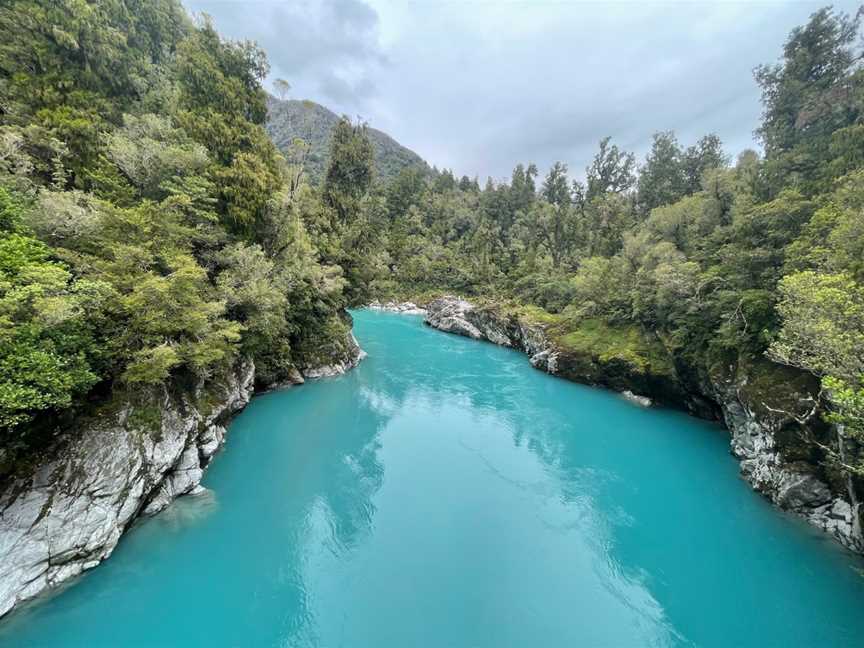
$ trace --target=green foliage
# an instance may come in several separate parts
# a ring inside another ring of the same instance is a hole
[[[700,139],[697,143],[684,151],[682,162],[686,185],[685,193],[691,194],[701,190],[704,174],[713,169],[723,169],[729,165],[729,157],[724,153],[720,138],[715,134],[709,134]]]
[[[626,363],[635,373],[673,376],[674,372],[669,355],[661,343],[635,326],[616,326],[597,319],[585,319],[574,323],[559,325],[554,329],[567,331],[555,337],[556,343],[566,351],[595,357],[602,362],[618,361]]]
[[[778,311],[784,324],[771,349],[771,355],[782,362],[803,368],[819,375],[832,375],[849,380],[858,379],[864,372],[864,288],[846,274],[823,274],[808,270],[784,277],[779,286],[780,296]]]
[[[864,170],[858,170],[839,180],[834,191],[824,206],[820,208],[804,226],[799,237],[788,246],[786,263],[788,270],[817,269],[830,273],[848,272],[859,283],[864,282],[864,190]]]
[[[178,353],[173,347],[167,344],[161,344],[157,346],[142,349],[136,352],[123,375],[124,380],[131,384],[161,384],[169,377],[172,370],[182,362]]]
[[[4,187],[0,186],[0,232],[14,232],[19,230],[21,222],[23,209],[21,204],[11,192]]]
[[[27,422],[38,412],[51,408],[70,407],[73,398],[82,394],[98,380],[91,366],[96,355],[94,327],[100,322],[99,314],[110,291],[109,287],[101,283],[80,279],[75,281],[65,266],[50,259],[50,249],[38,240],[8,231],[0,232],[0,371],[0,429]]]
[[[585,184],[569,180],[565,163],[553,164],[537,191],[535,166],[517,165],[508,184],[455,178],[451,171],[434,171],[427,180],[406,172],[383,191],[372,191],[385,205],[355,210],[368,235],[341,238],[342,262],[349,284],[369,284],[378,296],[450,291],[508,301],[515,298],[531,319],[548,325],[561,345],[582,355],[623,363],[633,371],[672,375],[667,346],[693,374],[737,363],[759,370],[759,384],[783,385],[766,377],[788,375],[763,356],[845,384],[833,388],[834,420],[855,424],[855,399],[862,385],[862,285],[864,274],[864,129],[861,112],[864,90],[858,43],[859,20],[823,8],[790,35],[780,65],[760,67],[755,74],[763,90],[764,116],[760,132],[767,156],[744,150],[731,168],[719,138],[711,133],[684,147],[672,132],[655,133],[651,151],[637,170],[633,156],[604,139],[586,172]],[[361,248],[367,265],[350,253]],[[386,212],[383,222],[372,214]]]
[[[586,199],[590,201],[597,196],[602,196],[607,193],[619,193],[627,191],[633,187],[636,181],[635,166],[635,156],[631,153],[620,151],[616,145],[609,145],[612,138],[606,137],[600,141],[600,150],[595,156],[591,166],[586,168],[587,188]]]
[[[639,201],[644,211],[648,212],[656,207],[673,203],[685,194],[687,187],[687,179],[682,158],[683,154],[674,133],[667,131],[654,134],[652,147],[640,172],[638,183],[638,191]]]
[[[109,123],[114,123],[141,92],[141,81],[149,76],[155,66],[163,63],[187,32],[188,20],[177,0],[64,0],[46,3],[33,0],[12,0],[0,8],[0,30],[4,35],[0,48],[0,102],[4,106],[8,121],[22,125],[34,122],[68,146],[70,155],[65,160],[78,187],[86,184],[84,170],[93,163],[98,147],[98,133]]]
[[[373,152],[366,124],[353,124],[349,119],[342,117],[334,128],[331,139],[329,161],[324,180],[323,193],[327,202],[337,213],[341,222],[347,223],[357,216],[359,209],[359,202],[368,191],[374,177]]]
[[[565,348],[643,375],[672,376],[668,347],[695,371],[710,370],[729,358],[775,368],[762,355],[822,377],[833,408],[831,417],[858,440],[864,356],[864,123],[864,75],[858,62],[858,20],[824,8],[791,34],[779,65],[759,67],[755,75],[763,90],[765,158],[746,150],[732,167],[719,139],[712,133],[685,147],[672,132],[655,133],[651,152],[637,170],[634,156],[603,138],[581,184],[568,177],[567,165],[555,162],[539,186],[534,164],[517,164],[509,182],[485,182],[432,168],[382,134],[309,103],[269,99],[260,85],[269,68],[255,44],[221,39],[208,20],[193,24],[174,0],[10,0],[0,12],[0,134],[0,429],[21,429],[40,416],[50,416],[116,384],[159,385],[180,377],[206,381],[243,354],[254,358],[262,382],[283,381],[302,366],[344,354],[347,324],[338,314],[346,304],[362,304],[374,298],[446,291],[518,301],[514,309],[545,325]],[[262,127],[269,110],[268,131],[288,159],[282,158]]]
[[[862,113],[862,70],[857,66],[860,14],[851,17],[824,7],[814,13],[807,25],[793,29],[785,46],[781,64],[757,67],[755,76],[762,89],[764,111],[762,125],[758,131],[764,142],[768,158],[765,171],[770,191],[775,192],[791,185],[810,195],[826,189],[828,181],[840,174],[848,172],[848,152],[844,151],[842,141],[833,140],[835,147],[832,153],[832,135],[857,123]],[[831,165],[833,156],[847,159]]]
[[[204,173],[209,163],[207,151],[202,145],[196,143],[181,129],[173,127],[169,118],[152,114],[144,114],[139,117],[128,115],[124,116],[124,125],[106,136],[106,154],[139,193],[140,197],[157,200],[165,197],[167,193],[162,184],[171,181],[175,182],[188,175],[200,175]]]
[[[831,449],[829,456],[844,469],[860,477],[864,476],[864,458],[860,449],[864,444],[864,387],[860,379],[856,384],[850,384],[838,378],[827,376],[822,380],[822,388],[828,393],[833,408],[826,416],[828,422],[834,424],[841,430],[841,442],[845,447],[843,453]],[[852,439],[854,446],[846,441]]]
[[[16,0],[0,7],[0,66],[0,320],[0,430],[25,440],[28,426],[86,402],[88,396],[109,394],[113,385],[157,386],[181,377],[201,381],[218,375],[240,354],[254,357],[262,380],[278,382],[296,370],[305,339],[325,349],[328,334],[345,334],[331,323],[345,303],[343,270],[319,263],[319,252],[306,231],[331,218],[319,197],[286,185],[285,165],[261,127],[266,114],[266,96],[259,83],[268,70],[265,57],[253,43],[223,40],[207,20],[195,25],[175,0],[64,0],[52,3]],[[322,249],[343,234],[320,227]],[[3,434],[4,449],[14,437]]]

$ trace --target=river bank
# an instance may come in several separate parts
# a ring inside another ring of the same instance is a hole
[[[859,553],[864,552],[859,495],[852,480],[830,473],[821,462],[821,456],[807,438],[825,438],[832,433],[822,421],[817,382],[807,374],[765,361],[757,364],[734,363],[710,368],[686,367],[665,350],[660,340],[627,339],[624,353],[610,348],[619,332],[599,330],[555,332],[553,322],[542,314],[505,309],[495,305],[479,305],[450,295],[426,303],[426,323],[433,328],[522,350],[536,369],[577,382],[611,388],[645,407],[655,403],[682,408],[701,418],[720,420],[730,432],[730,450],[739,461],[742,477],[779,508],[793,512],[829,534],[847,548]],[[389,310],[399,312],[398,304]]]
[[[6,484],[0,497],[0,617],[18,605],[91,569],[110,556],[125,531],[140,517],[157,514],[180,496],[202,494],[200,482],[209,463],[224,442],[228,421],[248,404],[256,390],[256,370],[253,361],[241,358],[222,376],[190,386],[177,385],[115,398],[109,407],[62,434],[23,475],[18,475]],[[288,383],[257,386],[258,391],[301,383],[306,379],[340,375],[357,365],[365,355],[351,332],[343,343],[332,347],[318,359],[323,363],[299,368]]]

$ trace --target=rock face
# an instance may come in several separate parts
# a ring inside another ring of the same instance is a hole
[[[849,481],[830,474],[820,464],[822,457],[807,440],[812,438],[827,443],[837,434],[821,420],[822,409],[818,399],[818,385],[812,377],[790,369],[775,366],[774,370],[783,377],[782,387],[769,391],[759,384],[760,367],[725,367],[703,380],[703,390],[706,396],[720,404],[723,421],[730,432],[732,453],[739,459],[742,476],[757,490],[779,507],[797,513],[814,525],[826,531],[847,547],[864,554],[864,540],[860,520],[862,513],[854,485]]]
[[[636,394],[629,390],[624,390],[621,395],[627,400],[637,405],[644,407],[651,407],[653,403],[649,397]]]
[[[240,361],[231,373],[219,380],[185,391],[164,389],[150,397],[137,397],[122,405],[112,414],[82,425],[44,453],[48,458],[27,477],[18,477],[0,493],[0,617],[18,604],[95,566],[110,556],[121,536],[138,515],[159,513],[179,495],[203,493],[200,483],[204,470],[225,439],[227,420],[250,401],[255,379],[255,367],[251,361]],[[365,356],[352,336],[345,353],[326,366],[307,369],[306,377],[333,375],[349,370]]]
[[[368,309],[410,315],[426,315],[426,309],[419,306],[413,302],[408,301],[404,302],[392,302],[394,301],[384,302],[374,301],[367,305]]]
[[[344,350],[331,359],[328,363],[317,366],[304,368],[302,372],[304,378],[316,378],[337,376],[345,373],[356,366],[367,355],[360,347],[353,333],[349,333],[348,340]]]
[[[864,535],[861,528],[862,508],[853,483],[827,473],[815,446],[805,440],[817,437],[828,443],[833,432],[821,421],[816,380],[806,374],[764,361],[760,366],[740,366],[736,363],[711,370],[683,370],[675,381],[632,379],[612,366],[605,366],[592,358],[582,358],[555,346],[541,325],[529,324],[456,297],[445,297],[429,303],[425,323],[441,330],[524,350],[535,368],[575,381],[612,387],[621,391],[631,401],[646,406],[654,399],[688,409],[693,414],[708,418],[720,417],[731,434],[731,451],[740,461],[741,475],[758,491],[780,508],[794,512],[830,534],[849,549],[864,554]],[[774,382],[765,381],[769,374]]]
[[[426,323],[431,326],[440,330],[478,339],[486,340],[499,345],[518,348],[529,354],[531,365],[555,374],[558,351],[552,348],[542,328],[527,324],[516,318],[503,318],[494,311],[477,307],[468,301],[453,297],[444,297],[431,302],[427,307]]]
[[[140,405],[125,405],[113,416],[84,426],[50,453],[55,457],[42,465],[29,479],[21,479],[7,488],[0,499],[0,615],[17,604],[94,566],[111,554],[123,531],[139,513],[158,513],[176,497],[196,490],[208,462],[223,440],[225,431],[221,422],[248,402],[252,391],[254,365],[246,360],[221,382],[206,387],[206,401],[218,403],[207,412],[197,405],[195,397],[176,397],[165,390]],[[143,420],[142,410],[158,407],[160,421],[153,429],[152,422]]]

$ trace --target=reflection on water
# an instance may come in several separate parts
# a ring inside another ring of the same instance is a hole
[[[161,514],[155,518],[152,524],[162,527],[167,531],[177,532],[188,527],[198,525],[207,517],[216,513],[219,507],[218,499],[215,492],[209,489],[205,489],[201,492],[178,499]]]
[[[797,521],[776,511],[738,479],[725,431],[675,412],[635,408],[613,394],[563,382],[536,371],[516,352],[428,330],[415,317],[359,312],[355,331],[370,358],[348,375],[258,397],[232,425],[226,447],[206,475],[207,494],[178,501],[159,516],[136,525],[109,561],[70,589],[0,624],[2,645],[317,646],[843,646],[860,644],[864,632],[862,563]]]

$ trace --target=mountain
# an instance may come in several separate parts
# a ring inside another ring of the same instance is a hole
[[[280,100],[269,96],[268,103],[268,115],[265,128],[273,141],[280,151],[287,156],[292,143],[297,137],[312,144],[306,163],[306,169],[312,183],[318,183],[324,176],[326,170],[331,132],[340,117],[325,107],[309,100]],[[376,170],[378,178],[386,182],[395,177],[403,168],[412,167],[425,171],[429,169],[427,163],[413,151],[401,145],[388,135],[374,128],[369,128],[369,136],[374,149]]]

